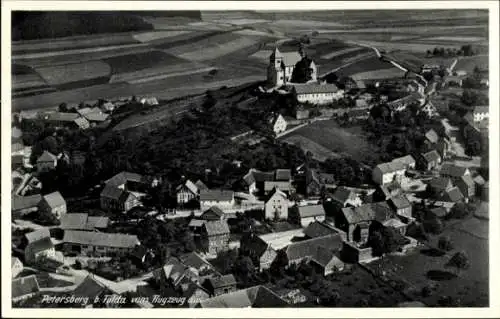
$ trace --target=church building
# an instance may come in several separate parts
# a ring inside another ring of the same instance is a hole
[[[306,56],[305,52],[302,48],[297,52],[281,52],[277,47],[270,56],[270,61],[267,72],[268,84],[275,86],[281,86],[289,83],[296,82],[300,83],[313,82],[317,82],[317,68],[313,61]],[[302,64],[306,64],[305,68],[307,72],[293,72],[298,65],[302,67]]]

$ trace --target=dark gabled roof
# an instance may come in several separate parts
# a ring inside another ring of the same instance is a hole
[[[61,206],[66,204],[66,202],[62,196],[58,191],[51,193],[44,196],[43,195],[43,200],[47,203],[49,207],[53,208]]]
[[[460,166],[449,163],[444,163],[441,168],[440,174],[445,175],[446,175],[454,177],[460,177],[466,174],[467,169],[468,171],[467,167]]]
[[[138,239],[136,235],[123,234],[117,233],[106,233],[86,231],[68,230],[64,232],[63,242],[68,243],[87,245],[110,247],[123,248],[132,248],[139,244],[140,244]]]
[[[377,169],[378,167],[383,174],[392,172],[399,171],[405,169],[405,164],[401,163],[403,162],[396,161],[394,162],[390,162],[379,164],[376,167]]]
[[[70,229],[81,230],[86,229],[88,214],[84,213],[68,213],[70,214],[65,214],[61,217],[60,222],[60,228],[66,230],[66,229]]]
[[[229,234],[230,232],[229,227],[226,220],[219,220],[215,221],[208,221],[204,224],[204,228],[205,228],[208,235],[209,236],[224,234]]]
[[[36,195],[24,196],[19,196],[15,195],[12,197],[11,208],[12,211],[20,210],[24,209],[37,207],[41,200],[42,200],[42,196],[39,194],[34,194]]]
[[[208,216],[210,214],[214,214],[219,217],[220,217],[224,216],[224,212],[218,207],[216,206],[212,206],[204,212],[203,213],[201,216],[202,219],[204,219],[204,216]]]
[[[182,263],[188,267],[191,267],[198,270],[203,267],[207,266],[211,268],[213,268],[212,264],[211,264],[196,252],[191,252],[180,256],[179,258]]]
[[[45,238],[50,238],[50,232],[48,228],[41,228],[39,229],[29,233],[26,233],[25,236],[28,241],[28,243],[31,243],[39,240]]]
[[[201,190],[200,193],[200,202],[207,201],[231,201],[233,198],[234,192],[229,190],[222,190],[217,189],[213,190]]]
[[[53,154],[45,150],[39,158],[38,156],[37,163],[42,162],[52,162],[57,160],[57,157]]]
[[[311,257],[312,260],[317,264],[323,267],[324,267],[333,259],[339,259],[332,250],[325,246],[319,245],[321,246],[317,246],[314,252]]]
[[[300,218],[304,218],[318,216],[324,216],[325,212],[324,208],[322,204],[318,204],[316,205],[297,206],[296,208],[299,214]]]
[[[117,201],[121,202],[125,202],[129,197],[130,196],[135,196],[129,192],[114,186],[110,185],[106,185],[100,195],[101,197],[110,198]]]
[[[432,129],[430,129],[425,133],[425,137],[429,142],[433,143],[433,144],[438,142],[439,138],[438,134]]]
[[[214,289],[234,285],[238,284],[233,274],[229,274],[227,275],[215,276],[207,279],[211,284]]]
[[[91,300],[99,296],[108,290],[106,286],[94,279],[93,275],[89,274],[76,288],[72,294],[76,297],[87,297]]]
[[[386,202],[380,202],[378,203],[373,203],[365,204],[361,206],[357,207],[351,207],[343,208],[342,211],[346,219],[349,224],[355,224],[361,222],[368,222],[376,220],[381,222],[391,217],[392,213],[390,208]]]
[[[29,245],[34,253],[39,252],[47,250],[54,248],[54,246],[50,237],[45,237],[43,238],[30,243],[29,244]]]
[[[344,204],[348,201],[352,201],[356,199],[357,197],[356,193],[350,189],[347,188],[343,186],[339,186],[341,187],[336,188],[333,194],[332,195],[332,199],[340,203]]]
[[[89,216],[87,220],[87,228],[89,229],[96,228],[100,229],[107,228],[109,223],[109,217],[99,216]]]
[[[315,221],[311,223],[304,229],[304,234],[308,237],[313,238],[326,236],[331,235],[338,234],[338,231],[326,223],[318,221]]]
[[[263,172],[253,168],[251,168],[248,172],[243,178],[247,185],[250,185],[256,182],[274,181],[275,177],[275,172]]]
[[[435,162],[439,161],[440,157],[439,153],[435,150],[433,150],[426,153],[423,153],[422,156],[425,160],[425,161],[429,163],[431,162]]]
[[[392,162],[399,162],[406,166],[413,164],[415,164],[415,159],[410,155],[404,155],[406,156],[399,157],[392,160]]]
[[[190,180],[186,180],[184,183],[177,186],[176,191],[178,192],[183,189],[187,188],[190,192],[196,195],[199,191],[200,190],[197,185]],[[208,187],[204,186],[207,187],[203,189],[208,190]]]
[[[324,236],[292,243],[285,248],[285,252],[287,256],[289,261],[299,259],[310,257],[314,255],[318,246],[323,246],[332,251],[336,251],[340,249],[342,245],[342,237],[338,234]]]
[[[36,293],[40,291],[40,288],[37,279],[35,275],[31,275],[29,276],[23,277],[15,279],[12,280],[12,298],[16,298],[24,296],[29,294]]]
[[[283,191],[290,191],[291,187],[291,185],[290,181],[265,181],[264,184],[264,191],[270,191],[275,188],[278,188]]]
[[[242,236],[240,240],[240,247],[244,248],[245,249],[253,251],[256,256],[260,258],[268,248],[269,246],[261,237],[256,235],[252,233],[247,233]]]
[[[455,186],[444,193],[441,197],[441,201],[455,203],[461,201],[464,197],[462,193],[460,192],[459,188]]]
[[[145,181],[145,177],[139,174],[125,171],[124,171],[117,174],[104,182],[106,183],[104,184],[114,186],[116,187],[127,183],[128,182],[144,183]]]
[[[450,178],[446,177],[438,177],[436,178],[430,179],[429,186],[437,190],[445,190],[447,187],[452,186],[452,183]]]
[[[401,195],[393,197],[390,200],[393,205],[398,209],[404,208],[411,207],[411,203],[409,201],[405,196]]]
[[[291,170],[289,169],[276,169],[275,174],[275,180],[278,181],[290,181],[291,179]]]
[[[471,176],[469,175],[464,175],[466,176],[462,176],[459,181],[461,181],[467,185],[467,186],[472,187],[476,184],[475,183]]]
[[[443,207],[436,207],[429,210],[438,217],[444,217],[448,214],[446,209]]]
[[[277,308],[287,307],[288,303],[269,289],[267,287],[259,285],[254,287],[236,291],[228,294],[221,295],[201,301],[200,306],[204,308]]]
[[[51,113],[46,113],[42,114],[42,117],[47,120],[53,121],[68,122],[72,122],[76,119],[80,117],[80,115],[76,113],[62,112],[49,112]]]
[[[202,182],[204,181],[199,180],[194,183],[194,184],[197,188],[199,190],[205,190],[210,189]]]

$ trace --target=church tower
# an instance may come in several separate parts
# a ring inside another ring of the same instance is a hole
[[[283,61],[284,57],[282,53],[276,47],[272,54],[270,55],[269,62],[267,78],[269,83],[274,86],[280,86],[284,84],[284,78]]]

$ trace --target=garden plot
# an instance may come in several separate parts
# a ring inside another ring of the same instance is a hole
[[[329,158],[335,158],[340,156],[327,148],[302,135],[296,135],[292,133],[293,135],[285,137],[283,141],[290,144],[295,145],[301,148],[306,152],[311,152],[314,158],[320,161],[324,161]]]
[[[66,50],[80,48],[86,48],[117,45],[132,44],[137,44],[138,42],[131,34],[127,33],[123,34],[111,34],[103,35],[79,36],[46,40],[32,40],[13,42],[12,47],[12,55],[16,55],[24,53],[29,53]]]
[[[169,38],[190,33],[190,31],[170,30],[167,30],[163,31],[158,31],[146,32],[133,35],[134,39],[142,43],[144,42],[148,42],[166,38],[168,39]]]
[[[70,64],[50,67],[37,68],[36,70],[47,83],[55,86],[63,84],[100,78],[109,76],[111,72],[111,67],[106,63],[99,61],[94,61],[90,62]]]

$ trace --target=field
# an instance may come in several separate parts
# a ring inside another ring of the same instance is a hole
[[[362,128],[358,127],[341,128],[334,120],[328,120],[324,121],[317,121],[309,125],[299,129],[282,138],[285,141],[300,141],[304,149],[312,152],[317,157],[323,158],[332,155],[344,153],[362,161],[371,156],[376,156],[378,149],[366,140]]]
[[[429,306],[436,306],[441,296],[448,296],[460,300],[460,305],[482,307],[489,305],[488,296],[489,287],[488,282],[488,242],[487,238],[488,230],[487,221],[472,218],[464,221],[452,221],[441,235],[448,236],[454,241],[455,250],[443,256],[437,256],[427,253],[425,248],[405,256],[391,256],[369,264],[368,267],[376,271],[380,269],[385,271],[388,278],[406,283],[405,291],[416,296]],[[468,256],[471,265],[469,269],[463,270],[458,273],[452,269],[446,268],[445,265],[455,251],[464,251]],[[434,286],[434,291],[428,296],[421,296],[421,289],[427,286]],[[437,239],[433,239],[435,245]]]
[[[353,74],[352,77],[355,80],[382,79],[388,79],[398,77],[403,77],[405,73],[401,70],[397,68],[392,68],[388,69],[378,70],[373,71],[361,72]]]
[[[306,153],[308,152],[312,153],[314,158],[320,161],[324,161],[329,158],[335,158],[340,156],[338,154],[325,147],[302,135],[296,135],[290,134],[292,135],[283,139],[286,142],[297,146],[304,150]]]
[[[50,67],[37,68],[36,70],[47,83],[55,86],[63,84],[93,79],[103,77],[107,77],[110,75],[111,69],[108,64],[98,61],[93,61],[91,62],[79,63]]]
[[[306,46],[306,53],[318,64],[320,76],[331,72],[363,78],[399,76],[396,70],[386,71],[381,70],[393,69],[389,64],[378,61],[369,50],[358,46],[359,42],[375,45],[387,50],[399,50],[421,56],[436,46],[459,47],[470,41],[483,44],[487,37],[487,14],[482,11],[454,11],[452,15],[447,11],[428,12],[424,15],[408,11],[378,11],[379,17],[375,22],[371,13],[355,11],[345,12],[327,11],[295,12],[202,12],[202,19],[190,17],[144,14],[143,20],[152,23],[154,30],[90,35],[44,40],[20,41],[13,43],[13,60],[16,64],[33,67],[43,80],[35,75],[16,75],[13,81],[15,90],[13,105],[14,109],[24,109],[54,107],[63,102],[75,102],[133,95],[153,95],[164,98],[178,97],[184,90],[186,94],[249,80],[264,80],[270,51],[278,45],[281,51],[298,50],[298,38],[307,35],[310,41]],[[207,76],[210,69],[218,69],[217,76]],[[466,69],[473,68],[473,62],[463,61]]]

